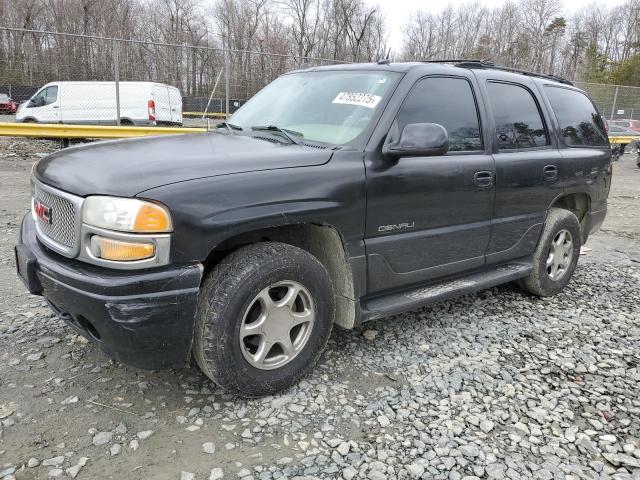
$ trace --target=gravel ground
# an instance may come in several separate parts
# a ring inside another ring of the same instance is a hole
[[[330,478],[382,480],[386,478],[465,479],[487,478],[590,479],[640,479],[640,172],[629,154],[615,165],[610,214],[602,232],[592,237],[572,282],[563,294],[547,299],[532,298],[513,286],[503,286],[363,326],[353,331],[335,330],[325,355],[315,372],[283,395],[248,401],[224,395],[195,369],[144,372],[116,364],[56,319],[40,297],[28,296],[14,274],[12,247],[16,239],[19,219],[28,204],[28,177],[32,162],[58,146],[53,142],[0,139],[0,422],[0,479],[93,478],[215,479]]]

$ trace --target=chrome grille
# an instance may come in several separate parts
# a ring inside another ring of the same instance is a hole
[[[36,217],[39,233],[54,242],[72,250],[76,245],[77,219],[78,213],[77,206],[69,199],[57,194],[53,193],[49,188],[45,189],[36,182],[34,190],[34,198],[38,200],[51,209],[51,222],[49,223]]]

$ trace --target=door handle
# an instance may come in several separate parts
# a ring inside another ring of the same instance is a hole
[[[60,107],[57,105],[55,105],[51,108],[57,109]]]
[[[490,187],[493,183],[493,172],[489,171],[479,171],[474,174],[474,182],[477,186],[482,187]]]
[[[543,168],[543,174],[546,180],[547,179],[554,179],[558,177],[558,168],[554,165],[548,165]]]

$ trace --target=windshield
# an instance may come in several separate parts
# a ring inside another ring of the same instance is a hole
[[[278,78],[259,92],[229,119],[229,123],[247,129],[258,126],[276,126],[296,134],[302,134],[304,139],[340,145],[352,141],[369,125],[377,109],[400,74],[392,72],[362,71],[325,71],[288,74]]]

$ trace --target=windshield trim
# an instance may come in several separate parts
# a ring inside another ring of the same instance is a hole
[[[388,90],[375,110],[374,114],[369,123],[356,137],[347,142],[338,144],[330,142],[326,142],[307,138],[300,138],[302,144],[317,145],[325,146],[328,148],[336,147],[345,148],[353,148],[359,151],[364,151],[367,142],[374,130],[386,108],[390,100],[394,95],[397,88],[407,72],[400,72],[393,70],[381,70],[386,73],[390,73],[389,77],[390,83]],[[293,75],[311,75],[319,73],[332,72],[337,72],[356,73],[360,72],[373,73],[380,73],[381,69],[372,67],[368,68],[358,68],[360,69],[331,68],[296,70],[285,73],[276,78]],[[228,119],[233,124],[233,113]]]

